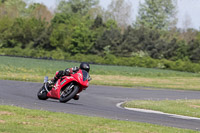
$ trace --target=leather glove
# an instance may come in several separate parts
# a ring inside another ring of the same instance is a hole
[[[73,73],[72,69],[67,68],[66,70],[65,68],[65,75],[69,76],[69,75]]]
[[[79,68],[76,66],[72,68],[73,72],[75,72],[79,71]]]
[[[89,75],[88,80],[89,81],[93,80],[92,79]]]

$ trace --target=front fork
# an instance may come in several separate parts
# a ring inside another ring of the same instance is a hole
[[[72,87],[73,89],[74,85],[73,83],[69,83],[71,84],[63,90],[60,95],[66,96],[72,92]]]

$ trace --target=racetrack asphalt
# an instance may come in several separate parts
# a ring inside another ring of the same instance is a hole
[[[196,119],[188,119],[171,117],[165,114],[158,114],[146,112],[133,111],[120,108],[116,106],[119,103],[130,100],[145,100],[149,99],[153,100],[176,99],[200,99],[200,91],[188,91],[178,90],[156,89],[152,89],[136,88],[111,87],[105,86],[98,86],[92,85],[80,94],[80,99],[77,101],[71,100],[67,103],[60,103],[58,100],[50,99],[44,101],[37,98],[37,93],[39,89],[42,85],[42,83],[37,83],[17,81],[0,80],[0,105],[12,105],[32,109],[46,110],[56,112],[61,112],[82,115],[100,117],[109,118],[119,120],[134,121],[139,122],[150,123],[159,125],[189,129],[196,130],[200,131],[200,120]]]

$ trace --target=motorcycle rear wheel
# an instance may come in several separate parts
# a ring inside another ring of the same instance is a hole
[[[61,90],[60,100],[59,101],[63,103],[65,103],[72,99],[78,92],[79,90],[79,86],[78,85],[74,85],[74,87],[72,89],[71,94],[70,92],[67,96],[64,92],[63,94],[63,90]],[[67,85],[66,89],[68,87]]]
[[[47,91],[45,90],[44,85],[43,87],[39,89],[38,94],[37,92],[38,99],[43,100],[44,100],[48,99],[47,95]]]

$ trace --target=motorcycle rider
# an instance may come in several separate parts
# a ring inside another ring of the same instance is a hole
[[[79,69],[87,71],[89,74],[90,69],[90,65],[88,63],[84,62],[81,63],[79,68],[76,66],[72,68],[68,68],[63,71],[64,70],[57,71],[54,77],[49,83],[49,85],[54,85],[58,79],[64,76],[71,76],[69,75],[74,74],[79,71]],[[75,95],[74,100],[78,100],[79,98],[79,93]]]

